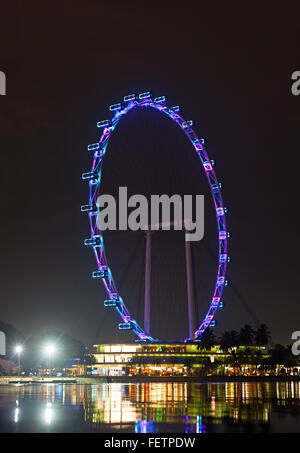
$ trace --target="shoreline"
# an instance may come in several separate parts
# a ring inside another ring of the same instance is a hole
[[[185,376],[172,376],[168,377],[154,376],[120,376],[74,377],[27,377],[5,376],[0,376],[0,385],[35,384],[81,384],[110,383],[122,383],[126,384],[133,383],[161,383],[165,382],[192,383],[217,383],[240,382],[300,382],[300,376],[202,376],[195,376],[191,377]]]

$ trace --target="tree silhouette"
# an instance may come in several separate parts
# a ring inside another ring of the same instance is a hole
[[[249,346],[253,344],[254,332],[253,328],[249,325],[245,325],[240,329],[239,336],[239,341],[240,345],[242,345]]]
[[[222,350],[227,351],[228,351],[228,349],[239,346],[239,339],[237,331],[233,330],[229,331],[225,331],[220,338],[220,346]]]
[[[269,357],[268,361],[272,369],[275,369],[277,365],[278,366],[282,365],[289,368],[295,366],[299,366],[299,359],[293,355],[291,350],[291,346],[284,347],[283,345],[277,344],[276,343],[275,347],[269,350],[270,357]]]
[[[212,329],[208,327],[204,332],[197,346],[198,351],[201,350],[210,350],[216,343],[216,338],[214,334]]]
[[[258,346],[263,346],[267,345],[271,337],[270,331],[267,325],[265,324],[261,324],[257,329],[255,332],[255,344]]]

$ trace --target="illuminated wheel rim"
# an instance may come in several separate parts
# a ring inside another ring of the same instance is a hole
[[[221,192],[221,186],[218,182],[213,166],[214,162],[209,159],[204,146],[203,140],[198,138],[192,127],[192,121],[185,121],[179,114],[179,107],[168,107],[164,96],[152,99],[151,93],[147,92],[139,95],[124,96],[124,102],[110,106],[110,111],[115,112],[112,119],[98,122],[96,126],[103,129],[99,142],[88,146],[88,150],[94,152],[91,172],[83,173],[82,179],[89,181],[89,204],[81,206],[81,211],[88,213],[90,222],[91,237],[85,240],[85,244],[92,247],[96,258],[97,270],[92,273],[93,278],[101,278],[109,298],[103,303],[107,306],[114,307],[122,318],[122,323],[118,325],[120,329],[130,329],[135,333],[140,341],[158,341],[147,334],[144,330],[130,314],[118,291],[106,259],[103,237],[97,225],[97,217],[99,210],[96,203],[101,181],[102,167],[110,136],[123,116],[133,109],[150,107],[163,113],[178,124],[193,146],[199,158],[205,172],[210,188],[215,210],[218,230],[218,267],[216,281],[212,298],[207,312],[194,334],[194,339],[199,339],[206,329],[214,324],[213,320],[216,312],[222,305],[221,299],[226,280],[226,270],[229,259],[227,249],[227,239],[229,235],[226,228],[226,209],[223,204]]]

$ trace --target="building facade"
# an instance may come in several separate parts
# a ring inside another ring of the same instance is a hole
[[[255,364],[255,357],[262,357],[264,353],[264,348],[253,346],[233,348],[229,352],[220,350],[220,346],[215,346],[208,351],[199,349],[199,344],[195,343],[157,343],[153,344],[145,343],[135,343],[133,344],[104,344],[94,345],[95,352],[93,353],[95,363],[87,368],[87,375],[110,376],[132,376],[136,375],[159,376],[180,376],[208,374],[255,374],[257,371],[257,364]]]

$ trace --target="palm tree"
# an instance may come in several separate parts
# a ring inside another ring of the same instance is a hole
[[[255,344],[258,346],[263,346],[267,345],[271,337],[270,331],[267,325],[265,324],[261,324],[257,329],[255,332]]]
[[[238,332],[234,330],[232,330],[231,329],[230,334],[231,339],[232,347],[238,347],[239,345],[239,343]]]
[[[221,336],[219,342],[220,342],[220,346],[221,350],[226,351],[231,347],[231,338],[230,333],[229,331],[225,331]]]
[[[276,369],[276,366],[281,365],[286,366],[284,367],[290,368],[298,365],[298,359],[294,356],[293,355],[291,350],[291,346],[289,345],[286,347],[279,344],[276,344],[274,348],[270,350],[269,351],[270,356],[269,361],[270,364],[273,369]]]
[[[239,345],[239,340],[237,331],[233,330],[229,331],[225,331],[222,335],[220,339],[220,346],[222,350],[229,351],[227,350],[233,347],[238,347]]]
[[[239,336],[239,343],[242,345],[248,346],[253,344],[254,331],[252,327],[249,325],[245,325],[240,329]]]
[[[197,346],[198,351],[202,349],[206,350],[210,350],[216,343],[216,338],[214,334],[212,329],[208,327],[204,332]]]

